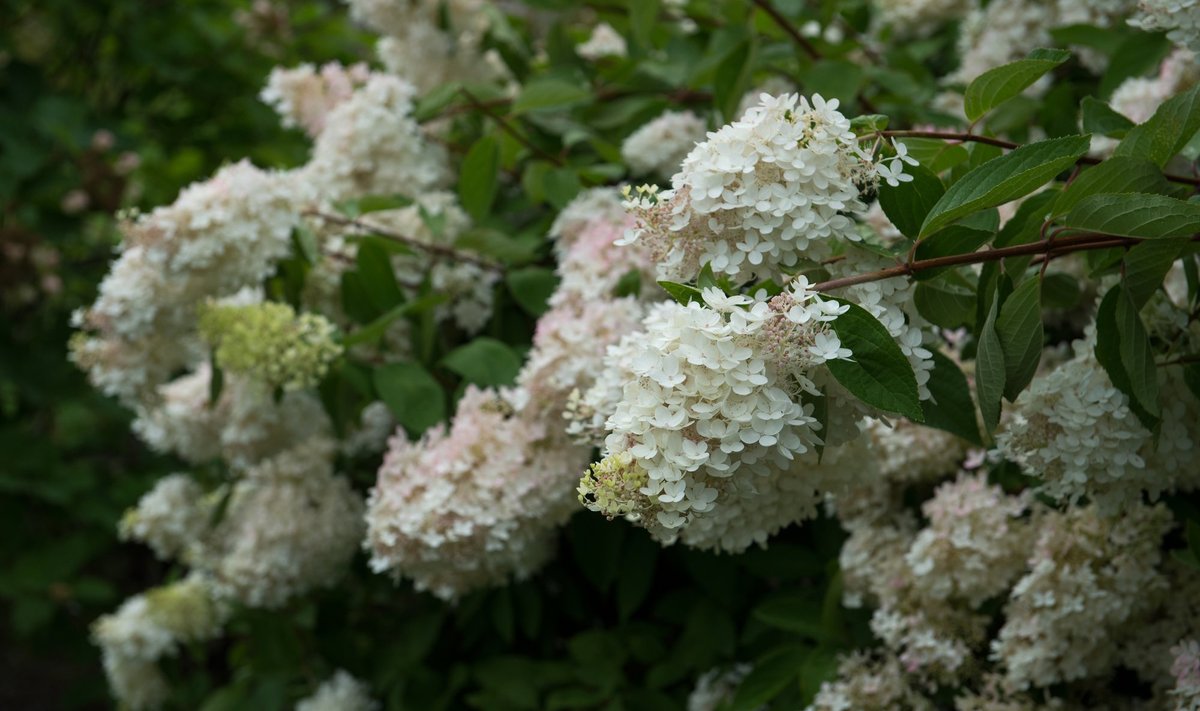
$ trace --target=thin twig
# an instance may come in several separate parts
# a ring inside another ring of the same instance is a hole
[[[919,260],[871,272],[843,277],[818,283],[810,288],[815,291],[829,291],[850,286],[901,276],[912,276],[922,271],[940,268],[998,261],[1008,257],[1042,255],[1051,258],[1074,252],[1120,247],[1128,247],[1140,243],[1142,239],[1091,233],[1030,243],[969,253]],[[1200,234],[1192,237],[1192,241],[1200,241]]]
[[[823,54],[796,28],[794,24],[774,7],[769,0],[751,0],[751,2],[766,13],[814,62],[823,59]],[[860,90],[856,97],[863,110],[867,113],[878,113],[878,109]]]
[[[565,166],[565,162],[561,157],[553,155],[538,146],[514,127],[503,117],[495,113],[492,109],[481,102],[470,92],[464,88],[460,88],[459,92],[476,108],[492,119],[507,133],[537,156],[559,167]]]
[[[975,142],[1010,150],[1022,147],[1022,144],[987,136],[971,133],[913,130],[884,130],[861,138],[877,135],[890,138],[926,138],[950,141]],[[1168,181],[1200,187],[1200,178],[1190,177],[1166,173],[1163,175]],[[1075,163],[1079,165],[1097,165],[1101,163],[1102,159],[1090,156],[1082,156]]]
[[[302,213],[307,216],[314,217],[336,225],[355,228],[407,246],[413,249],[427,253],[439,258],[470,263],[492,271],[503,272],[504,266],[473,253],[445,245],[434,244],[392,231],[385,227],[369,223],[362,220],[324,212],[319,210],[311,209]]]

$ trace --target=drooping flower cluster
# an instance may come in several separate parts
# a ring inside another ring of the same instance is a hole
[[[644,323],[645,332],[629,336],[609,354],[609,367],[618,372],[622,385],[620,399],[607,421],[606,459],[580,482],[581,496],[590,508],[610,516],[633,514],[658,537],[672,541],[693,519],[702,519],[727,500],[756,495],[759,488],[792,469],[798,457],[815,452],[822,442],[813,404],[803,399],[818,392],[814,371],[826,361],[851,357],[827,324],[848,307],[818,298],[799,278],[790,290],[768,302],[741,296],[728,296],[713,287],[703,290],[703,301],[683,305],[669,301],[652,308]],[[626,480],[643,476],[647,483],[617,509],[603,510],[595,496],[613,476]],[[709,545],[738,551],[763,535],[723,536],[719,531]],[[808,489],[811,503],[818,484],[794,470],[785,477],[798,490]],[[612,396],[603,383],[588,396],[601,401]],[[607,406],[599,403],[594,409],[603,412]]]
[[[1200,0],[1138,0],[1136,14],[1128,23],[1149,32],[1166,31],[1168,38],[1178,46],[1196,52],[1200,52]]]
[[[369,687],[344,670],[339,669],[333,676],[324,681],[312,695],[301,700],[296,704],[295,711],[377,711],[381,705],[371,698]]]
[[[290,253],[290,233],[299,220],[296,205],[305,201],[308,188],[294,174],[268,173],[243,162],[222,168],[211,180],[186,188],[174,204],[123,222],[122,253],[100,286],[100,295],[90,308],[76,314],[76,325],[84,330],[72,342],[72,357],[87,371],[93,383],[104,392],[134,403],[154,398],[156,389],[172,372],[199,359],[203,351],[194,335],[197,305],[211,298],[230,296],[246,287],[256,287],[270,273],[275,262]]]
[[[656,174],[668,178],[677,171],[686,156],[706,136],[706,124],[700,117],[689,111],[671,111],[663,114],[640,127],[626,138],[621,147],[621,155],[634,174],[641,175]]]
[[[1177,709],[1184,710],[1197,708],[1200,704],[1200,643],[1194,640],[1187,640],[1171,650],[1175,656],[1171,669],[1176,681],[1174,688],[1170,692],[1174,699]]]
[[[189,476],[176,473],[160,479],[152,490],[142,496],[136,507],[127,511],[120,522],[119,531],[121,539],[141,541],[151,548],[158,558],[165,560],[179,557],[200,538],[208,522],[205,510],[196,504],[206,495],[203,488]]]
[[[539,420],[520,417],[502,395],[470,386],[460,401],[450,429],[438,424],[417,442],[409,442],[402,431],[393,438],[368,503],[366,543],[374,570],[412,579],[418,590],[427,590],[445,599],[454,599],[474,588],[528,576],[550,557],[555,529],[572,513],[570,475],[583,467],[588,452],[557,437]]]
[[[862,196],[873,192],[877,181],[877,163],[861,148],[848,120],[836,110],[839,102],[788,94],[776,97],[761,95],[759,104],[736,121],[716,131],[687,155],[668,192],[640,191],[629,203],[639,223],[625,241],[644,241],[665,280],[689,281],[708,263],[716,274],[726,274],[739,283],[757,277],[781,277],[785,270],[830,257],[840,242],[859,239],[851,215],[865,214],[868,207]]]
[[[92,626],[92,638],[102,651],[104,669],[113,695],[122,707],[138,711],[160,707],[169,695],[168,681],[158,667],[159,660],[177,654],[183,645],[208,640],[219,634],[228,614],[227,606],[215,600],[205,580],[197,576],[190,576],[179,582],[154,589],[126,600],[115,613],[101,617]]]

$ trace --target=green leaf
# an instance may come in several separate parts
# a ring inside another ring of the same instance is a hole
[[[658,0],[629,0],[627,4],[632,34],[639,45],[648,50],[653,49],[652,34],[660,9]]]
[[[931,210],[921,228],[921,236],[926,236],[951,223],[975,211],[1003,204],[1024,196],[1051,180],[1063,170],[1071,165],[1089,149],[1090,141],[1087,136],[1070,136],[1026,145],[976,168],[952,185]]]
[[[798,681],[800,669],[808,653],[807,648],[796,646],[777,648],[758,661],[736,690],[730,711],[749,711],[760,708],[780,693],[790,684]]]
[[[913,296],[914,304],[921,315],[931,323],[945,329],[954,329],[973,324],[975,313],[976,296],[969,288],[939,280],[917,283]]]
[[[381,246],[369,240],[359,243],[356,258],[356,275],[375,312],[384,312],[403,302],[404,297],[394,273],[390,254]]]
[[[1189,389],[1197,399],[1200,399],[1200,363],[1190,363],[1182,365],[1184,381]]]
[[[1066,214],[1082,200],[1092,195],[1107,193],[1112,194],[1143,193],[1168,194],[1173,190],[1159,168],[1144,158],[1120,156],[1111,158],[1094,167],[1082,171],[1073,182],[1062,191],[1054,205],[1052,215]]]
[[[850,122],[852,131],[857,135],[861,136],[875,133],[886,129],[889,123],[888,116],[880,114],[864,114],[853,117]],[[904,170],[907,174],[908,169]]]
[[[1042,280],[1041,289],[1041,298],[1043,307],[1050,309],[1069,309],[1078,305],[1082,293],[1077,279],[1069,274],[1058,272],[1046,274]]]
[[[293,228],[291,236],[293,247],[297,254],[307,263],[311,265],[317,263],[320,258],[320,252],[316,236],[310,228],[305,225],[298,225]]]
[[[553,269],[542,267],[531,266],[509,272],[506,277],[506,283],[515,300],[529,313],[534,316],[541,316],[547,309],[547,302],[557,287],[559,280]]]
[[[832,326],[842,345],[852,351],[852,360],[830,360],[827,365],[836,380],[851,393],[867,404],[884,411],[898,413],[920,423],[923,419],[916,380],[911,364],[883,325],[867,311],[858,305],[842,301],[849,309],[834,320]]]
[[[975,229],[961,224],[953,224],[921,240],[916,249],[915,256],[917,260],[923,260],[941,257],[973,253],[994,236],[994,232]],[[939,268],[925,269],[915,275],[915,279],[922,281],[930,279],[953,267],[941,267]]]
[[[962,143],[953,143],[938,139],[905,138],[900,141],[908,147],[910,155],[922,165],[934,173],[939,175],[969,160],[970,154]]]
[[[464,159],[461,169],[458,186],[459,197],[464,210],[476,220],[482,219],[489,211],[497,191],[500,153],[498,141],[490,134],[483,136],[472,145]]]
[[[511,385],[520,369],[521,360],[509,346],[497,340],[486,337],[480,337],[448,353],[441,361],[443,366],[461,376],[469,382],[482,386],[498,386]]]
[[[458,97],[463,85],[457,82],[452,82],[438,86],[422,96],[415,104],[413,114],[415,120],[422,123],[436,117],[447,106]]]
[[[738,43],[717,66],[714,78],[714,103],[727,122],[737,118],[734,114],[742,96],[746,91],[752,72],[754,45],[752,39],[748,38]]]
[[[694,301],[703,303],[703,301],[700,290],[692,286],[669,281],[659,281],[658,284],[673,298],[680,304],[686,305]]]
[[[974,444],[982,446],[983,442],[978,429],[974,402],[971,397],[969,385],[964,374],[955,362],[938,351],[933,351],[934,367],[927,385],[933,398],[922,402],[926,425],[952,433]]]
[[[389,326],[398,318],[428,310],[439,304],[448,300],[449,295],[434,293],[400,304],[376,318],[366,325],[346,335],[341,341],[342,345],[348,347],[360,344],[378,342],[385,334]]]
[[[1147,429],[1155,431],[1159,422],[1156,373],[1149,342],[1131,301],[1120,284],[1112,288],[1102,299],[1096,315],[1097,340],[1094,352],[1098,361],[1105,370],[1114,386],[1129,397],[1131,409]]]
[[[418,436],[430,427],[443,420],[446,414],[445,393],[437,381],[418,363],[394,363],[376,367],[373,373],[374,386],[380,398],[388,407],[397,420],[413,437]]]
[[[558,78],[543,78],[526,84],[512,105],[512,113],[519,113],[572,107],[589,102],[592,97],[591,91],[582,86]]]
[[[1140,310],[1161,285],[1172,265],[1180,256],[1189,241],[1186,237],[1180,239],[1150,240],[1135,245],[1126,253],[1123,283],[1135,308]]]
[[[1059,49],[1035,49],[1026,58],[988,70],[972,81],[967,87],[964,97],[964,108],[967,119],[973,123],[994,107],[1018,95],[1045,74],[1070,58],[1070,52]]]
[[[1142,193],[1102,194],[1091,195],[1079,201],[1061,222],[1066,227],[1111,235],[1153,239],[1179,237],[1188,237],[1200,231],[1200,204],[1187,202],[1166,196]]]
[[[616,578],[616,599],[619,618],[626,621],[643,603],[650,592],[654,578],[655,564],[661,547],[641,531],[629,534],[621,552],[621,569]]]
[[[993,299],[989,313],[979,336],[976,358],[976,370],[975,375],[977,396],[985,427],[989,434],[994,431],[999,422],[1002,395],[1005,389],[1006,370],[1002,346],[995,327],[999,305],[998,300]]]
[[[878,199],[881,207],[889,219],[900,232],[911,239],[915,239],[919,235],[921,226],[930,210],[944,194],[945,189],[940,179],[933,172],[921,165],[906,167],[905,172],[913,177],[913,181],[900,183],[895,187],[883,183],[879,188]]]
[[[772,626],[799,634],[815,641],[824,639],[824,629],[822,625],[822,596],[813,589],[809,594],[795,593],[769,600],[756,607],[753,612],[753,618]]]
[[[1200,129],[1200,83],[1187,91],[1172,97],[1163,103],[1149,120],[1131,129],[1114,151],[1114,155],[1144,157],[1162,167],[1184,147]]]
[[[395,194],[397,195],[372,195],[361,198],[356,201],[358,212],[361,215],[380,211],[398,209],[410,206],[415,202],[410,198],[403,195]]]
[[[1157,69],[1163,59],[1173,47],[1162,33],[1130,32],[1124,34],[1124,41],[1115,47],[1107,64],[1107,68],[1102,78],[1099,89],[1099,96],[1108,97],[1128,78],[1140,76]]]
[[[1021,283],[1003,303],[995,325],[1005,365],[1004,397],[1012,402],[1029,383],[1037,370],[1044,343],[1044,328],[1041,316],[1041,286],[1039,278],[1030,278]]]
[[[1083,132],[1117,138],[1123,138],[1135,124],[1129,119],[1115,110],[1108,104],[1094,97],[1088,96],[1081,101],[1081,123]]]

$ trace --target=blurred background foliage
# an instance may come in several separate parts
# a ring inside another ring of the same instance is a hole
[[[130,414],[93,390],[66,356],[71,311],[91,301],[118,242],[112,214],[119,209],[169,203],[183,186],[213,172],[227,157],[245,155],[261,166],[287,166],[303,161],[309,143],[300,133],[281,129],[276,115],[256,98],[266,75],[274,64],[362,58],[370,49],[334,0],[292,1],[284,18],[238,0],[97,2],[4,0],[0,5],[0,321],[0,612],[0,708],[48,709],[110,706],[96,651],[88,642],[88,624],[129,595],[160,581],[166,572],[145,548],[116,541],[116,520],[173,463],[148,452],[129,431]]]

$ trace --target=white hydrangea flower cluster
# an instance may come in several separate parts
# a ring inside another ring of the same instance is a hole
[[[398,77],[380,74],[369,77],[366,84],[331,110],[327,116],[325,128],[315,140],[311,160],[301,171],[321,199],[333,202],[366,195],[402,195],[415,196],[446,184],[450,178],[447,155],[442,146],[426,139],[421,128],[411,116],[416,88],[412,84]]]
[[[917,483],[936,480],[954,473],[967,453],[967,443],[960,438],[945,431],[919,425],[902,418],[890,423],[875,419],[868,426],[868,433],[871,439],[873,450],[878,458],[881,477],[890,482]]]
[[[212,179],[187,187],[173,204],[122,223],[122,253],[102,283],[96,303],[75,315],[75,325],[85,330],[72,341],[72,358],[87,371],[93,383],[106,394],[118,396],[129,404],[153,400],[156,388],[174,371],[200,358],[202,350],[194,337],[197,305],[208,299],[231,295],[248,286],[256,286],[270,273],[275,262],[290,253],[290,232],[299,222],[297,205],[306,202],[312,192],[295,174],[263,172],[244,161],[222,168]]]
[[[639,223],[626,237],[627,242],[644,241],[659,266],[660,278],[681,281],[692,280],[706,262],[715,271],[742,283],[756,277],[783,279],[783,270],[830,257],[839,243],[860,239],[851,216],[865,214],[868,208],[862,196],[875,191],[878,164],[861,148],[847,118],[837,111],[838,100],[825,101],[817,94],[810,100],[791,93],[776,97],[765,95],[739,120],[716,131],[689,153],[667,192],[642,189],[628,202]],[[899,173],[902,164],[893,162],[891,168]]]
[[[610,381],[622,382],[620,398],[607,421],[606,458],[581,481],[581,495],[589,507],[609,515],[632,515],[661,539],[673,540],[694,521],[721,515],[718,509],[740,498],[755,498],[760,487],[773,488],[781,472],[810,510],[820,483],[799,473],[813,467],[817,447],[823,444],[812,403],[803,399],[820,391],[813,379],[826,361],[851,357],[827,324],[849,307],[816,297],[803,278],[795,280],[789,290],[768,302],[744,296],[728,296],[713,287],[702,291],[703,303],[664,302],[652,308],[644,323],[644,332],[628,336],[609,353],[608,367],[619,374],[601,381],[588,396],[597,412],[604,412],[612,395]],[[765,536],[742,527],[738,535],[719,535],[708,544],[736,551]],[[605,510],[606,490],[622,481],[640,480],[642,485],[612,501],[617,509]],[[796,465],[798,456],[812,455]]]
[[[333,447],[330,441],[314,440],[298,445],[251,468],[232,485],[225,511],[216,526],[209,530],[185,556],[185,562],[208,574],[218,595],[237,600],[248,606],[274,608],[313,589],[332,585],[340,579],[363,538],[363,498],[354,491],[346,477],[334,475],[332,463]],[[208,511],[221,502],[214,496],[204,503]]]
[[[167,560],[179,557],[201,536],[208,522],[207,512],[196,504],[205,497],[205,490],[188,475],[176,473],[160,479],[152,490],[143,495],[136,506],[126,512],[119,524],[120,539],[139,541],[150,547],[158,558]]]
[[[1099,27],[1114,27],[1133,10],[1135,0],[993,0],[984,8],[971,10],[962,25],[958,45],[960,60],[959,68],[948,78],[952,81],[966,84],[988,70],[1022,58],[1035,48],[1055,45],[1050,30],[1083,23]],[[1079,57],[1093,72],[1103,69],[1103,55],[1080,47]],[[1048,83],[1044,80],[1034,85],[1033,92],[1044,91]]]
[[[573,511],[570,480],[586,464],[587,450],[564,441],[536,418],[523,418],[501,394],[469,387],[463,396],[449,430],[440,425],[430,430],[416,443],[409,442],[402,431],[393,438],[368,502],[366,547],[370,552],[372,570],[412,579],[418,590],[427,590],[444,599],[454,599],[478,587],[527,577],[550,557],[555,531]]]
[[[921,508],[929,524],[917,534],[906,554],[906,562],[911,572],[910,582],[914,593],[928,600],[953,600],[965,602],[968,607],[977,608],[990,598],[1003,593],[1024,570],[1033,531],[1028,518],[1022,518],[1028,508],[1029,498],[1007,496],[996,486],[988,485],[984,476],[959,476],[956,481],[943,484]]]
[[[332,436],[332,426],[319,401],[311,392],[296,390],[285,392],[277,403],[269,388],[227,372],[218,399],[211,403],[211,368],[203,362],[195,371],[161,386],[155,404],[140,409],[132,427],[135,433],[154,450],[164,453],[172,453],[193,464],[202,464],[221,459],[236,467],[245,467],[278,453],[298,442],[313,438]]]
[[[699,677],[687,700],[687,711],[717,711],[732,700],[741,682],[752,670],[751,665],[742,663],[728,668],[714,668],[706,672]]]
[[[382,35],[376,47],[377,54],[389,72],[412,83],[423,93],[453,82],[467,83],[502,79],[508,74],[495,51],[483,52],[482,43],[489,26],[486,0],[346,0],[354,18]]]
[[[873,0],[872,5],[875,11],[873,22],[877,33],[881,27],[890,28],[895,35],[902,37],[927,37],[949,22],[963,18],[974,4],[968,0]]]
[[[655,174],[668,178],[679,169],[684,159],[699,142],[704,140],[707,130],[706,122],[692,111],[668,111],[648,122],[629,135],[621,145],[621,156],[634,174],[641,175]]]
[[[1171,670],[1176,680],[1175,686],[1170,693],[1174,697],[1175,707],[1178,711],[1189,711],[1200,707],[1200,643],[1193,639],[1182,642],[1170,651],[1175,655]]]
[[[1095,507],[1083,507],[1045,513],[1029,562],[1029,572],[1016,583],[1005,611],[1006,620],[992,644],[992,657],[1002,665],[1007,681],[1020,690],[1032,685],[1043,687],[1105,673],[1111,669],[1119,653],[1117,641],[1123,629],[1153,607],[1159,593],[1166,589],[1167,580],[1159,569],[1162,536],[1173,526],[1170,512],[1163,506],[1134,506],[1118,517],[1103,517]]]
[[[113,695],[121,706],[135,711],[158,708],[166,701],[170,692],[168,681],[158,667],[158,661],[176,655],[182,645],[208,640],[219,635],[229,612],[227,606],[218,601],[203,578],[193,575],[177,583],[154,589],[126,600],[115,613],[101,617],[92,626],[92,640],[101,648],[104,668]]]
[[[280,116],[285,127],[298,127],[314,138],[322,132],[327,121],[328,114],[337,106],[350,98],[356,90],[366,84],[372,74],[368,66],[362,62],[347,66],[333,61],[318,67],[307,63],[294,68],[275,67],[269,76],[267,84],[260,94],[260,99],[274,109]]]
[[[314,439],[294,446],[245,470],[234,483],[210,493],[182,475],[165,478],[126,515],[121,525],[122,536],[147,543],[162,558],[176,558],[203,575],[214,595],[223,600],[234,600],[251,607],[275,608],[315,588],[328,586],[338,581],[362,539],[363,501],[344,477],[333,475],[333,442],[323,439]]]
[[[295,711],[378,711],[380,704],[371,698],[369,686],[344,670],[339,669],[335,674],[324,681],[312,695],[301,700],[295,705]]]
[[[1169,39],[1178,46],[1194,52],[1200,52],[1200,0],[1139,0],[1135,16],[1130,20],[1129,24],[1149,32],[1165,31]]]
[[[593,62],[610,57],[625,57],[627,53],[627,44],[623,36],[619,33],[609,24],[601,22],[594,27],[588,40],[577,46],[576,50],[580,57]]]
[[[897,659],[888,655],[873,657],[859,652],[846,656],[839,664],[837,680],[830,682],[823,682],[818,693],[806,711],[849,711],[853,709],[904,709],[908,711],[932,711],[937,707],[919,689],[914,687]]]
[[[1140,502],[1144,492],[1155,498],[1165,492],[1200,487],[1200,468],[1196,460],[1200,408],[1182,383],[1175,383],[1178,369],[1160,368],[1163,422],[1157,438],[1141,424],[1130,408],[1128,398],[1115,387],[1093,354],[1094,328],[1085,339],[1075,343],[1075,358],[1037,379],[1017,399],[1005,430],[997,436],[997,446],[1004,457],[1019,464],[1027,473],[1041,479],[1041,491],[1049,496],[1073,502],[1085,496],[1109,513]]]

